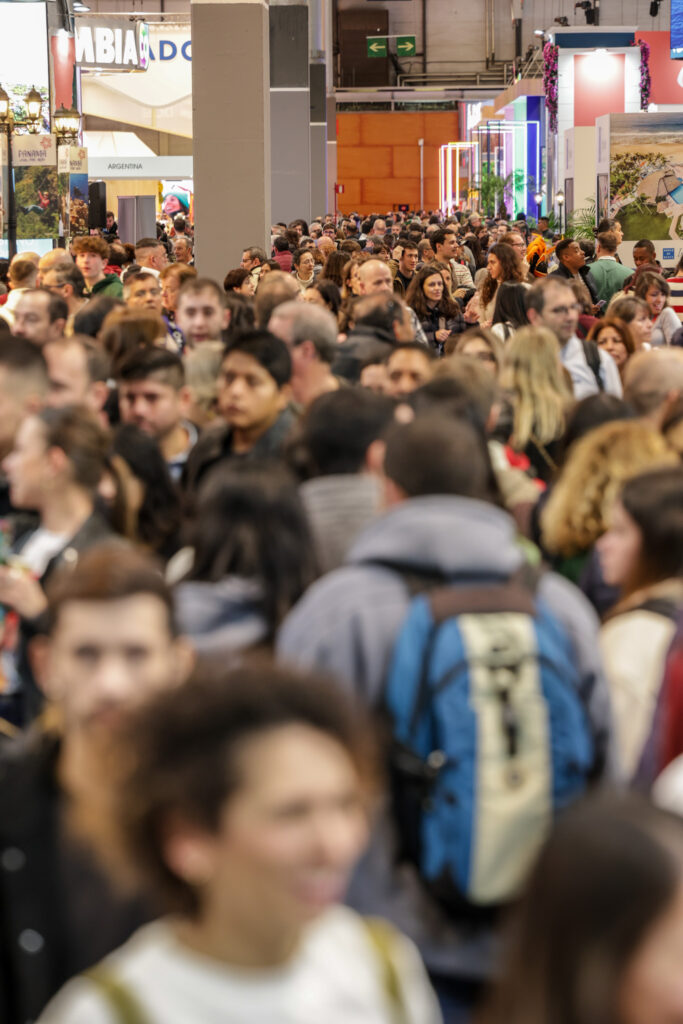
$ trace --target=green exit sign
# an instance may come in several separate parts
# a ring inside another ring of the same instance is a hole
[[[388,37],[384,36],[378,36],[374,37],[366,37],[367,49],[367,57],[382,57],[386,58],[388,54]]]
[[[397,36],[396,51],[399,56],[411,56],[416,54],[416,36]]]

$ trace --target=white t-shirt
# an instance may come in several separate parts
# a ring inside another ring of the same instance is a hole
[[[334,906],[309,928],[295,956],[283,966],[263,970],[232,968],[191,951],[179,942],[168,920],[157,921],[138,930],[129,941],[102,964],[134,997],[149,1024],[395,1024],[396,1015],[385,984],[386,970],[361,918],[346,907]],[[401,983],[406,1024],[440,1024],[442,1017],[416,948],[397,932],[391,956]],[[117,1018],[92,981],[79,977],[67,984],[41,1015],[38,1024],[118,1024]]]
[[[27,565],[37,578],[42,577],[51,559],[63,549],[70,539],[70,534],[56,533],[40,527],[30,536],[22,548],[17,557],[20,562]]]

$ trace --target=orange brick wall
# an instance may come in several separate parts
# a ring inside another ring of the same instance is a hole
[[[337,181],[344,186],[344,193],[339,196],[339,209],[347,214],[353,211],[364,213],[387,211],[404,202],[417,209],[420,199],[420,169],[418,139],[424,138],[424,204],[427,209],[436,209],[439,201],[438,155],[441,144],[459,140],[458,111],[417,113],[397,112],[341,113],[337,115]]]

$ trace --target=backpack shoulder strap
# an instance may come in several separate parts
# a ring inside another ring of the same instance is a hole
[[[393,927],[384,920],[376,918],[364,918],[363,922],[382,969],[382,979],[384,991],[391,1005],[394,1024],[408,1024],[408,1017],[404,1001],[400,980],[399,970],[395,958],[396,933]]]
[[[581,339],[583,349],[587,364],[594,376],[598,385],[600,391],[604,391],[604,385],[601,374],[601,369],[600,354],[598,346],[594,341],[586,339]]]
[[[98,965],[85,972],[82,976],[95,984],[119,1024],[149,1024],[148,1020],[134,995],[116,976],[114,972],[102,966]]]

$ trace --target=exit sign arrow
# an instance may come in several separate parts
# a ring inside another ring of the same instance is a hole
[[[416,54],[416,40],[415,36],[398,36],[396,47],[398,53],[403,56],[410,56]]]
[[[367,47],[367,57],[387,57],[388,53],[388,38],[384,36],[378,36],[376,37],[366,37]]]

